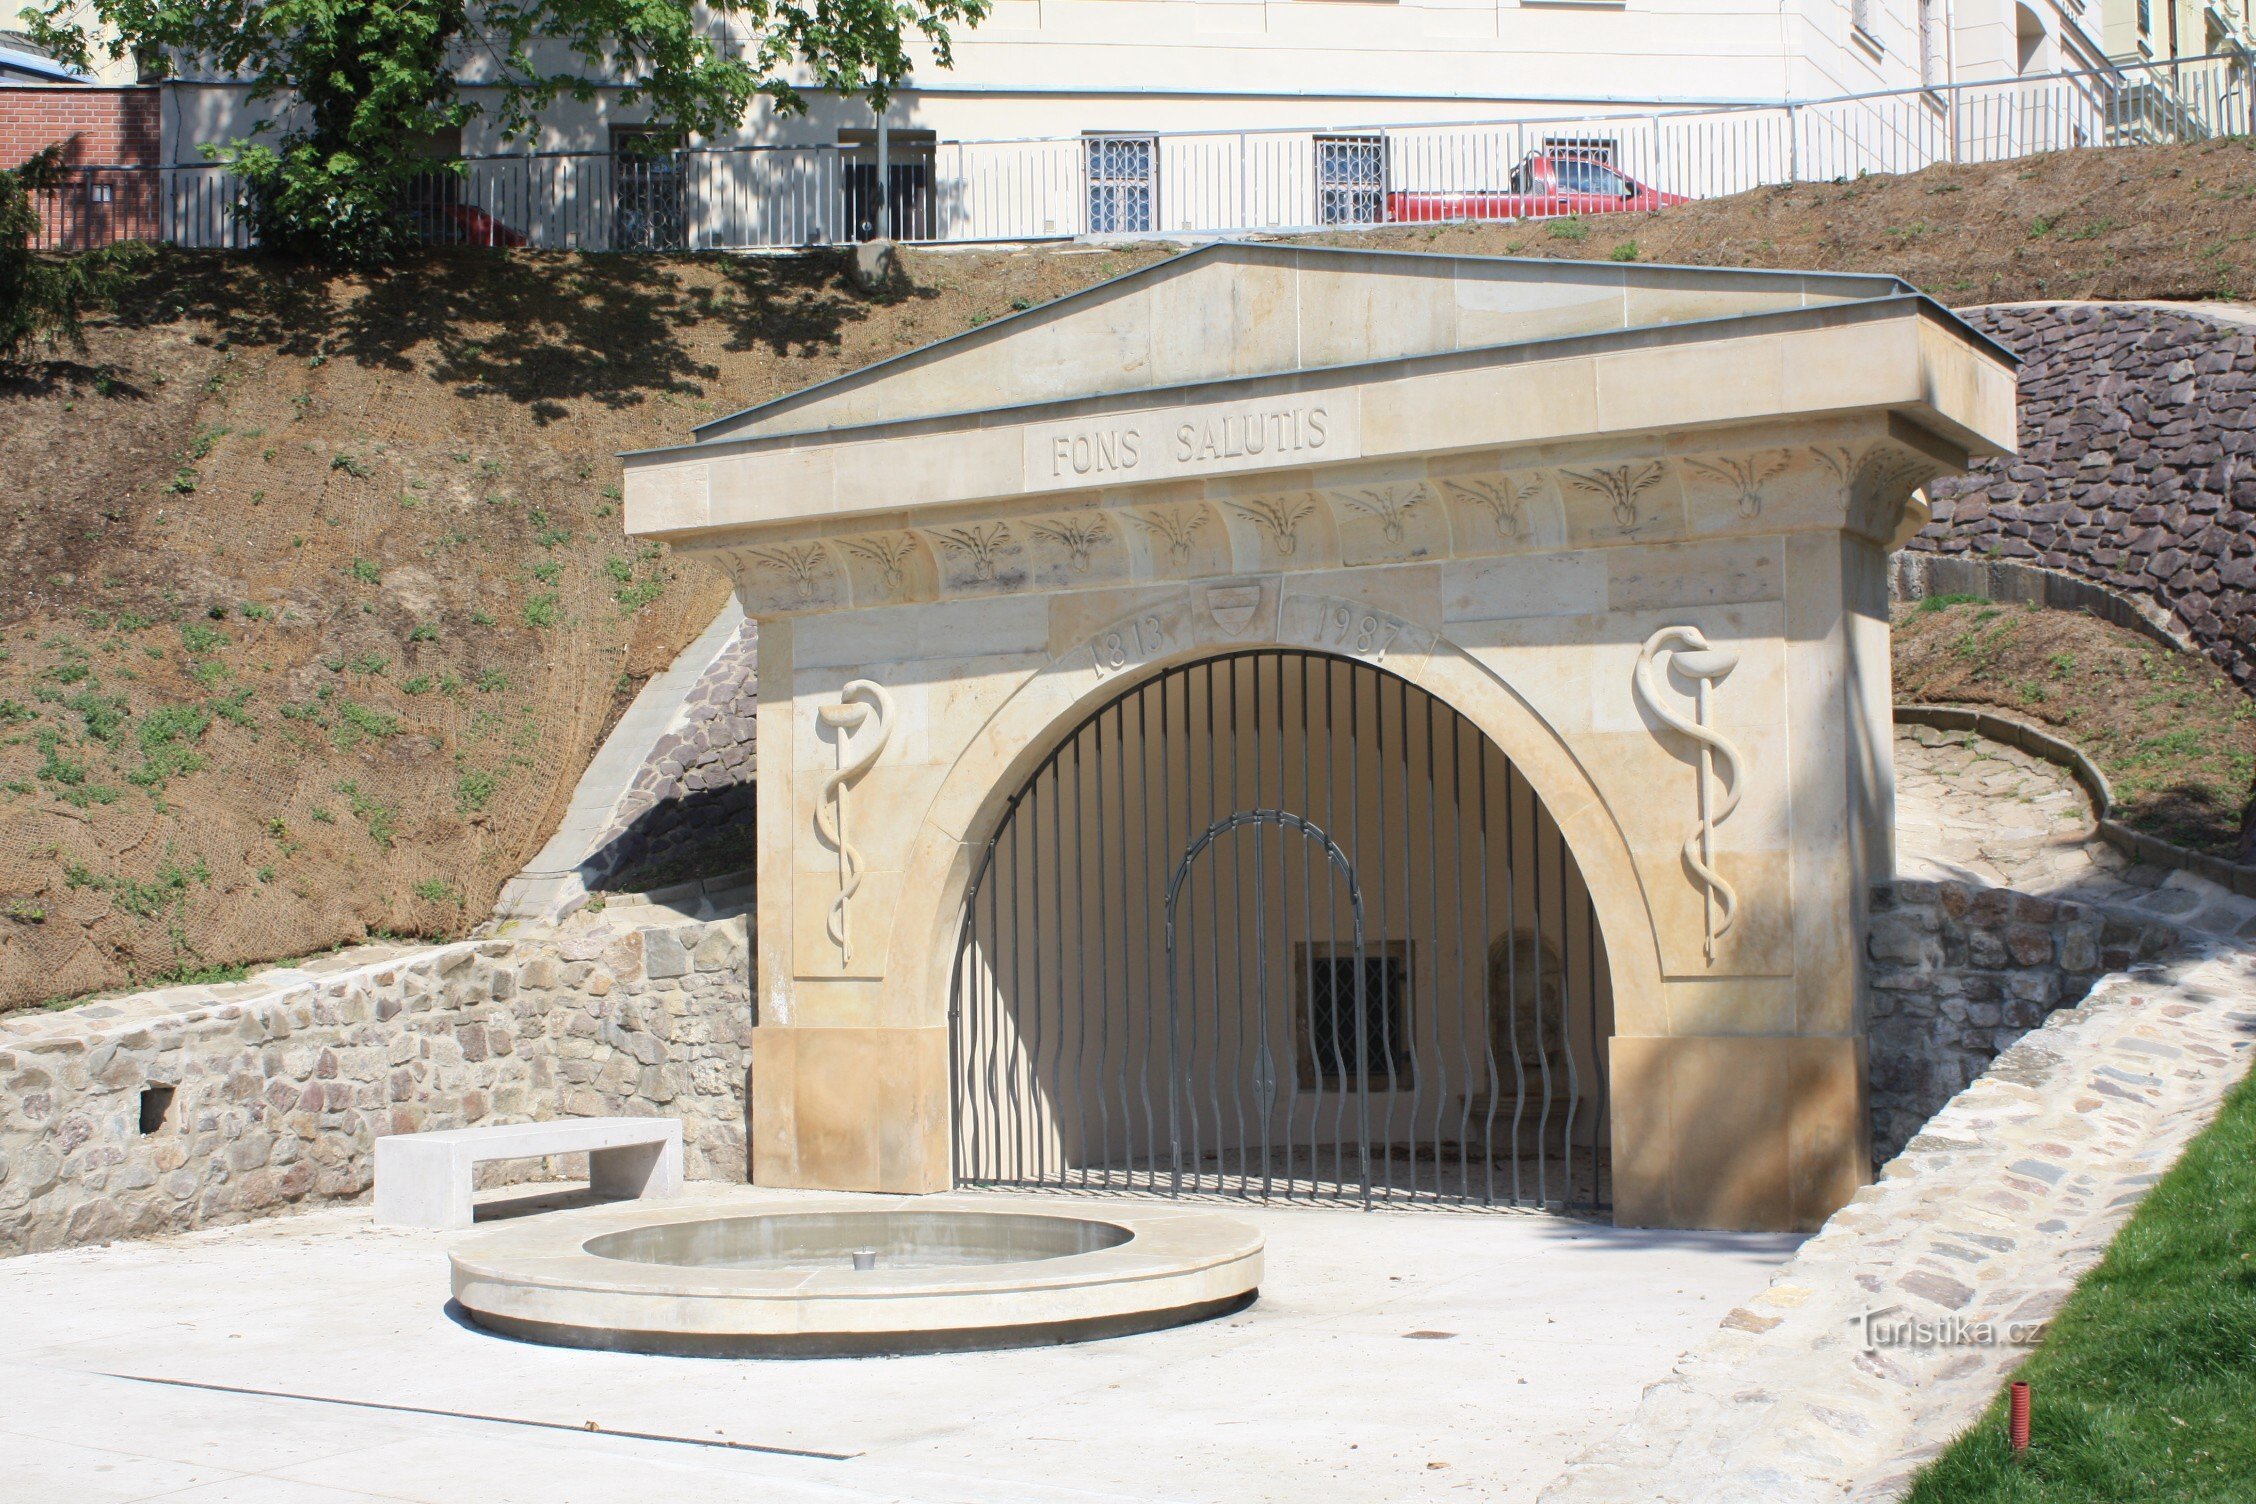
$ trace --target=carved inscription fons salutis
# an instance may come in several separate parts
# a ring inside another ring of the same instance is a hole
[[[1327,403],[1302,401],[1247,405],[1182,414],[1099,419],[1049,430],[1029,458],[1030,479],[1045,487],[1124,482],[1143,478],[1239,467],[1242,463],[1329,459],[1344,451],[1338,417]]]

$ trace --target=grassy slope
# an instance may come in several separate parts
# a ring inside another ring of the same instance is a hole
[[[2052,728],[2092,757],[2106,774],[2126,824],[2177,844],[2230,857],[2236,847],[2240,809],[2256,770],[2256,707],[2212,664],[2167,650],[2148,638],[2082,614],[1937,597],[1899,615],[1894,636],[1895,690],[1900,702],[1984,706]]]
[[[2192,1504],[2245,1504],[2256,1497],[2256,1144],[2256,1080],[2248,1080],[2229,1097],[2220,1117],[2155,1189],[2078,1289],[2019,1376],[2032,1385],[2032,1448],[2016,1460],[2006,1449],[2004,1399],[1922,1474],[1906,1504],[2120,1504],[2134,1500]]]
[[[681,439],[697,419],[788,390],[1149,262],[1166,248],[910,254],[911,290],[875,303],[847,291],[831,258],[441,257],[369,284],[229,257],[166,256],[84,357],[0,377],[0,466],[21,482],[0,523],[0,1007],[340,944],[375,928],[436,934],[464,929],[547,832],[602,733],[633,690],[704,624],[723,587],[701,569],[634,555],[617,532],[615,451]],[[2064,155],[2019,163],[1757,193],[1653,214],[1544,228],[1438,227],[1333,239],[1418,249],[1897,271],[1953,302],[2052,296],[2205,297],[2256,288],[2256,151],[2225,145]]]

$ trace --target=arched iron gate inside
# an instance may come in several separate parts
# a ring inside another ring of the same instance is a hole
[[[1372,663],[1309,652],[1260,649],[1181,665],[1125,691],[1074,728],[1011,798],[983,851],[963,911],[950,1005],[954,1174],[958,1185],[1593,1210],[1610,1205],[1605,1061],[1612,1001],[1591,899],[1557,826],[1504,754],[1452,708]]]

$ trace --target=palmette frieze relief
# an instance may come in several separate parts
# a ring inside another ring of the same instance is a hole
[[[1648,501],[1641,506],[1641,499],[1671,478],[1670,464],[1662,459],[1583,469],[1565,468],[1558,472],[1570,490],[1601,499],[1609,511],[1614,528],[1627,538],[1652,529],[1661,519]]]
[[[839,546],[849,558],[876,570],[878,587],[886,592],[901,592],[908,586],[909,571],[916,563],[928,557],[913,534],[901,532],[877,534],[841,540]]]
[[[1167,562],[1177,568],[1189,565],[1201,543],[1201,535],[1207,533],[1213,522],[1211,511],[1203,503],[1172,506],[1127,509],[1126,514],[1137,529],[1165,550]]]
[[[1402,485],[1386,485],[1325,492],[1325,498],[1336,507],[1343,506],[1376,520],[1386,541],[1396,543],[1406,542],[1408,524],[1415,512],[1429,502],[1430,493],[1426,485],[1421,482]]]
[[[1068,569],[1075,574],[1085,575],[1091,572],[1093,555],[1114,541],[1116,534],[1100,510],[1029,522],[1025,528],[1031,537],[1044,541],[1063,552]]]
[[[749,612],[772,615],[1269,571],[1350,567],[1567,549],[1635,546],[1832,525],[1884,537],[1908,493],[1945,470],[1940,461],[1881,437],[1850,444],[1773,446],[1625,460],[1448,473],[1437,460],[1427,473],[1280,491],[1153,499],[1147,491],[1110,493],[1067,511],[998,507],[994,515],[725,548]]]
[[[1753,519],[1763,515],[1764,487],[1790,470],[1793,461],[1790,451],[1774,450],[1747,456],[1727,455],[1704,459],[1687,459],[1684,463],[1690,475],[1718,483],[1731,494],[1737,512],[1742,518]]]
[[[1484,515],[1493,527],[1497,538],[1508,544],[1526,542],[1534,538],[1531,508],[1554,496],[1549,476],[1541,472],[1522,474],[1505,474],[1492,478],[1458,478],[1441,482],[1443,494],[1467,510]]]
[[[1233,513],[1258,527],[1266,535],[1275,554],[1281,558],[1292,559],[1301,552],[1302,525],[1318,514],[1319,502],[1315,492],[1296,492],[1278,496],[1259,496],[1243,500],[1228,500],[1223,504]]]
[[[802,609],[821,604],[835,604],[837,566],[834,558],[824,546],[813,542],[747,550],[747,556],[755,568]]]

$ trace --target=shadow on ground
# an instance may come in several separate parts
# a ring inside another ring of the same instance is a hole
[[[866,318],[872,306],[934,296],[930,290],[906,285],[865,297],[847,281],[845,258],[827,253],[767,258],[709,255],[432,252],[378,275],[352,276],[260,257],[174,250],[158,256],[120,300],[119,317],[131,327],[186,323],[234,343],[271,347],[285,354],[401,371],[420,367],[464,396],[499,395],[528,407],[543,424],[564,417],[568,400],[590,400],[614,408],[637,406],[658,392],[700,396],[721,372],[694,352],[685,334],[693,327],[719,328],[724,349],[806,357],[838,346],[845,326]]]

